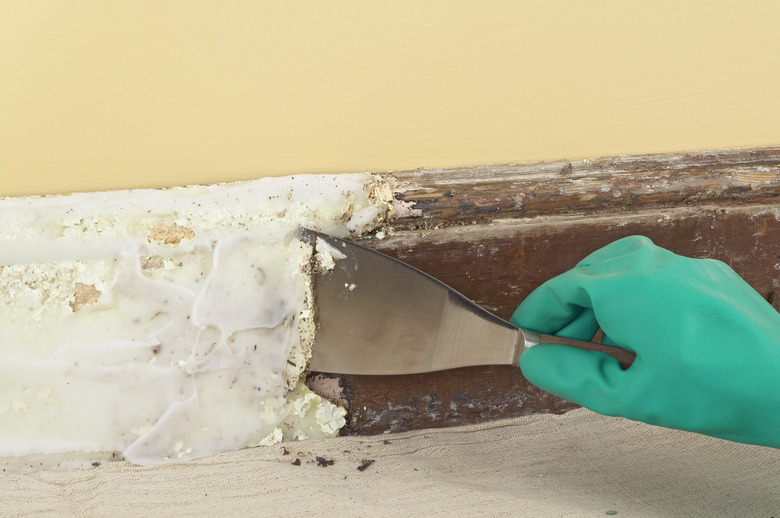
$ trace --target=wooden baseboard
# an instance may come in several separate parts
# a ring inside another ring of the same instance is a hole
[[[780,309],[780,147],[678,154],[610,157],[595,160],[471,167],[386,173],[398,181],[396,198],[420,212],[394,221],[394,233],[384,239],[368,238],[361,243],[404,261],[441,280],[504,319],[509,318],[520,301],[543,282],[571,268],[587,254],[621,237],[637,234],[648,236],[657,244],[685,256],[718,258],[733,267],[748,283]],[[444,372],[405,376],[335,376],[311,373],[311,387],[330,386],[325,395],[342,399],[350,413],[345,433],[360,435],[462,424],[526,414],[566,411],[576,406],[535,388],[514,367],[475,367]]]

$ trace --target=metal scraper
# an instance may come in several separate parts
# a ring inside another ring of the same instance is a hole
[[[518,366],[520,355],[529,348],[541,343],[555,343],[608,354],[619,360],[624,369],[629,367],[635,358],[634,353],[621,348],[547,335],[529,329],[519,328],[490,313],[446,285],[421,271],[391,257],[348,241],[310,230],[303,230],[304,237],[315,247],[315,251],[333,256],[335,268],[314,274],[315,310],[317,326],[310,364],[310,370],[331,373],[381,375],[419,373],[476,365],[508,364]]]

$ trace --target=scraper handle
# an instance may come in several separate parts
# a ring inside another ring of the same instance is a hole
[[[632,364],[636,357],[635,353],[622,348],[591,342],[582,341],[578,340],[560,337],[552,335],[541,334],[539,342],[541,344],[553,343],[565,345],[585,350],[596,351],[605,353],[617,359],[620,363],[623,369],[628,369]]]

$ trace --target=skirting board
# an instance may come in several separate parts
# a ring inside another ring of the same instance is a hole
[[[361,244],[400,259],[436,277],[502,318],[508,319],[521,300],[543,282],[567,270],[591,252],[621,237],[637,234],[648,236],[657,244],[685,256],[714,258],[726,262],[780,311],[780,147],[743,150],[724,150],[679,154],[604,157],[600,159],[394,172],[385,174],[397,179],[396,199],[411,204],[420,213],[396,220],[388,237],[364,239]],[[437,373],[397,376],[337,376],[311,372],[308,386],[327,397],[340,400],[349,410],[345,435],[366,435],[464,424],[527,414],[565,412],[577,406],[539,390],[526,381],[517,367],[470,367]]]

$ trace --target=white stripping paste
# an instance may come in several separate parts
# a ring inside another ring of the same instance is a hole
[[[344,423],[344,410],[313,394],[299,381],[309,355],[314,332],[310,271],[312,247],[298,238],[300,225],[340,236],[377,227],[392,212],[392,198],[384,181],[368,174],[264,179],[245,183],[157,190],[126,191],[0,200],[0,468],[19,469],[78,465],[114,457],[141,464],[191,459],[217,452],[284,440],[335,435]]]

